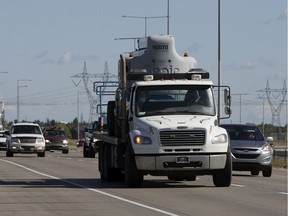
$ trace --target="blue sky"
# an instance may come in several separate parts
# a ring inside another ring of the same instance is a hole
[[[122,15],[149,17],[167,15],[167,0],[24,0],[0,0],[0,72],[7,71],[9,73],[0,73],[0,98],[6,105],[5,114],[7,121],[13,121],[17,116],[17,80],[29,79],[33,81],[20,81],[20,85],[28,85],[20,88],[20,119],[32,121],[38,120],[54,119],[60,121],[71,121],[77,117],[77,96],[79,91],[79,112],[83,119],[88,122],[89,112],[89,104],[82,80],[76,88],[73,82],[77,83],[82,79],[70,78],[74,75],[81,74],[85,60],[87,64],[88,74],[102,74],[107,61],[109,73],[117,74],[117,63],[120,53],[133,50],[134,46],[133,40],[115,40],[115,38],[144,36],[145,30],[144,19],[123,18]],[[263,100],[259,98],[257,91],[265,88],[268,79],[271,89],[281,89],[287,77],[287,0],[221,0],[221,53],[222,83],[230,86],[233,96],[233,115],[227,122],[239,123],[240,119],[240,94],[243,94],[241,98],[241,122],[259,123],[263,122]],[[218,0],[170,0],[170,24],[169,33],[175,36],[176,44],[176,50],[181,54],[187,51],[198,61],[197,66],[202,67],[209,71],[213,82],[217,84],[218,47],[217,42],[217,8]],[[147,34],[167,34],[166,19],[147,19]],[[267,100],[264,105],[264,123],[271,123],[271,112]],[[286,102],[280,113],[281,125],[286,124],[287,120]],[[277,107],[282,95],[276,92],[273,98],[273,104]],[[88,83],[92,92],[92,82],[96,80],[92,77]]]

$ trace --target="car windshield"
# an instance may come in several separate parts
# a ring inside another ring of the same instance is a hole
[[[136,115],[137,117],[159,115],[211,115],[211,116],[215,115],[215,108],[212,93],[210,86],[182,86],[172,85],[170,86],[158,86],[140,87],[137,89],[135,101]]]
[[[264,138],[262,134],[259,130],[258,128],[250,127],[224,127],[227,131],[229,135],[231,140],[244,140],[257,141],[264,140]]]
[[[46,130],[44,134],[44,135],[49,136],[61,136],[66,137],[65,132],[62,130]]]
[[[20,126],[13,126],[11,130],[11,134],[41,134],[41,130],[38,126],[30,125],[20,125],[22,126],[18,125]]]

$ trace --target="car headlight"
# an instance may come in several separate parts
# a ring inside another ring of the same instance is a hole
[[[212,143],[215,144],[219,144],[228,142],[227,141],[227,136],[225,134],[221,134],[221,135],[216,136],[212,139]]]
[[[41,137],[37,137],[36,142],[37,143],[42,143],[46,141]]]
[[[11,143],[20,143],[20,140],[17,138],[11,138]]]
[[[68,140],[63,140],[63,144],[68,144]]]
[[[46,139],[45,142],[46,143],[51,143],[50,140]]]
[[[140,135],[136,135],[134,138],[134,143],[137,144],[147,144],[145,145],[149,144],[152,144],[152,140],[148,137]]]
[[[262,146],[261,150],[264,152],[268,152],[272,151],[271,148],[271,146],[267,143],[263,146]]]

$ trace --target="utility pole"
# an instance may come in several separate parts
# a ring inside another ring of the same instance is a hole
[[[221,114],[221,87],[220,89],[221,83],[221,49],[221,34],[220,29],[221,31],[220,24],[220,20],[221,22],[220,15],[220,0],[218,0],[218,118],[218,124],[220,124]]]
[[[280,117],[280,113],[286,97],[287,93],[286,81],[284,81],[283,88],[281,89],[271,89],[269,85],[269,81],[267,79],[266,88],[262,89],[257,91],[258,95],[259,98],[264,99],[262,98],[267,98],[271,110],[272,116],[271,125],[281,126]],[[275,106],[275,101],[273,105],[273,100],[278,100],[278,104],[279,105]]]
[[[17,121],[20,122],[20,88],[27,87],[27,85],[24,85],[20,86],[19,83],[23,81],[33,81],[29,79],[19,79],[21,80],[17,80]]]
[[[234,95],[239,95],[240,97],[240,109],[239,113],[240,111],[240,117],[239,122],[241,125],[242,121],[242,96],[244,95],[248,95],[250,94],[243,93],[239,93],[237,94],[231,94]]]

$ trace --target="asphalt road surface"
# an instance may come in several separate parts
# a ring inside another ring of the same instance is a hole
[[[226,188],[215,188],[211,176],[198,176],[196,181],[175,182],[168,181],[166,177],[159,177],[145,176],[143,188],[126,188],[124,183],[120,182],[109,183],[100,181],[98,169],[98,158],[83,158],[81,152],[72,152],[67,155],[63,155],[59,152],[47,152],[46,158],[39,158],[35,155],[16,155],[12,158],[7,158],[4,152],[0,152],[0,216],[7,216],[75,216],[109,216],[113,215],[122,216],[154,216],[159,215],[180,216],[208,216],[212,215],[227,216],[254,216],[258,215],[265,216],[287,216],[287,169],[279,168],[273,170],[272,178],[265,178],[261,176],[252,176],[247,172],[233,172],[232,185]]]

